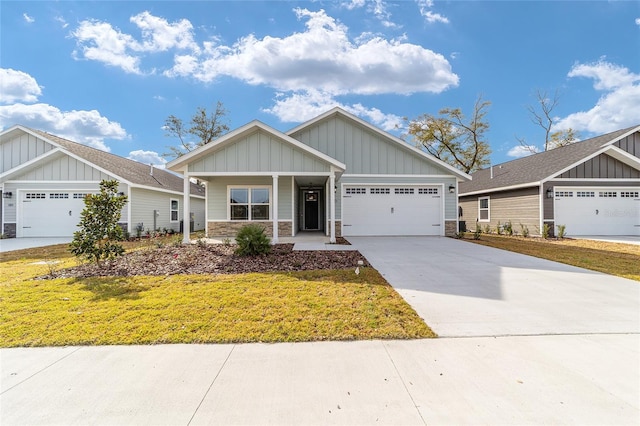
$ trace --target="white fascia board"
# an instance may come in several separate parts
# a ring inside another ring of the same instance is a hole
[[[464,193],[460,193],[457,195],[461,197],[464,196],[469,196],[494,193],[526,188],[531,187],[535,187],[540,185],[544,182],[532,182],[516,185],[501,187],[487,189],[469,192]]]
[[[365,178],[380,178],[378,177],[389,178],[439,178],[437,179],[444,178],[449,179],[458,177],[454,175],[434,175],[412,174],[351,174],[345,173],[342,177]]]
[[[550,179],[544,182],[595,182],[595,183],[599,182],[603,183],[604,182],[640,182],[640,178],[553,178],[555,179]]]
[[[605,143],[605,146],[609,146],[617,142],[622,139],[627,137],[632,134],[640,131],[640,126],[638,126],[625,133],[610,141]]]
[[[214,141],[178,158],[167,163],[165,167],[171,170],[185,172],[189,163],[206,155],[211,151],[217,150],[231,143],[236,139],[256,130],[262,130],[275,136],[315,157],[316,157],[343,171],[346,169],[346,165],[327,155],[314,149],[303,143],[257,120],[255,120],[225,135]]]
[[[391,140],[399,145],[404,149],[409,151],[437,164],[439,166],[445,168],[453,173],[461,179],[468,180],[472,179],[470,175],[461,171],[439,159],[417,148],[412,146],[405,141],[385,131],[350,113],[339,107],[334,108],[302,124],[287,132],[287,135],[290,135],[323,120],[328,117],[334,114],[340,114],[358,123],[383,137]]]
[[[182,191],[178,191],[166,189],[159,188],[150,186],[135,184],[130,184],[128,185],[132,188],[136,188],[153,191],[156,192],[161,192],[170,194],[183,196],[183,192]],[[205,196],[190,194],[190,198],[191,197],[202,199],[205,199]]]
[[[30,168],[38,164],[38,163],[63,152],[59,147],[53,149],[18,166],[8,170],[0,175],[0,182],[4,182],[10,180],[10,177],[20,173],[26,172]]]
[[[329,176],[331,172],[192,172],[187,175],[190,177],[234,177],[251,176],[249,177],[260,176],[270,177],[277,176]]]
[[[564,168],[541,181],[543,183],[552,179],[556,178],[566,172],[602,154],[606,154],[630,166],[640,170],[640,159],[613,145],[607,144],[606,146],[586,157]],[[621,138],[616,138],[612,143],[620,139]]]

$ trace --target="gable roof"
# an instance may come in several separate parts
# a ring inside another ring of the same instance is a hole
[[[167,166],[170,170],[179,171],[184,171],[188,164],[230,144],[258,130],[262,130],[307,153],[329,164],[337,169],[341,172],[345,171],[346,166],[342,163],[331,157],[265,124],[257,120],[253,120],[245,125],[228,133],[212,142],[169,162]]]
[[[612,144],[635,132],[640,131],[640,126],[634,126],[568,145],[514,160],[477,171],[472,174],[473,181],[461,183],[459,189],[460,195],[471,194],[538,185],[542,182],[552,178],[575,166],[600,154],[606,153],[624,161],[624,156],[633,157]]]
[[[63,152],[84,162],[114,177],[123,182],[133,186],[146,187],[150,189],[155,189],[183,193],[183,178],[160,168],[153,168],[153,175],[151,175],[151,166],[65,139],[46,132],[22,126],[15,126],[1,134],[9,134],[19,129],[36,137],[40,138],[57,147]],[[191,183],[191,195],[204,197],[204,190],[198,185]]]
[[[350,113],[339,107],[335,107],[330,110],[297,126],[285,133],[291,136],[298,132],[302,131],[323,121],[331,118],[335,116],[341,116],[355,122],[360,125],[377,134],[404,150],[418,156],[423,160],[429,161],[449,171],[463,181],[471,180],[471,176],[443,161],[409,144],[405,141],[385,131]]]

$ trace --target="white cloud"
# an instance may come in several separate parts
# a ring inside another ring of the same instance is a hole
[[[375,108],[368,108],[360,104],[344,104],[339,102],[330,94],[313,90],[312,91],[295,93],[290,95],[279,94],[273,107],[262,110],[277,116],[282,122],[303,122],[319,115],[335,107],[340,107],[354,114],[365,118],[377,126],[387,131],[392,131],[402,124],[403,121],[401,117],[391,114],[386,114]]]
[[[370,36],[350,40],[347,27],[338,22],[323,11],[311,12],[305,9],[295,9],[298,19],[307,19],[305,31],[282,38],[270,37],[259,39],[252,35],[245,36],[232,46],[218,45],[214,42],[206,42],[203,55],[188,55],[176,56],[176,65],[165,75],[172,76],[190,76],[204,82],[210,82],[221,76],[230,76],[254,85],[267,85],[282,91],[318,90],[336,95],[349,93],[366,95],[386,93],[407,94],[418,92],[438,93],[458,85],[459,78],[451,69],[449,62],[441,55],[420,46],[397,40],[388,40],[381,37]]]
[[[539,149],[535,146],[523,146],[519,145],[513,147],[508,151],[507,156],[515,158],[520,158],[528,156],[533,154],[539,152]]]
[[[123,33],[108,23],[95,20],[86,20],[81,22],[78,28],[71,32],[71,36],[75,38],[77,43],[77,48],[74,52],[74,56],[97,61],[120,68],[126,72],[136,74],[143,74],[140,68],[140,54],[150,52],[162,52],[172,49],[189,49],[195,52],[200,50],[193,38],[193,26],[186,18],[172,24],[163,18],[156,17],[145,11],[130,18],[131,22],[141,30],[142,40],[138,41],[133,36]]]
[[[635,24],[639,26],[640,26],[640,18],[636,18],[635,20]]]
[[[27,14],[28,13],[23,13],[23,17],[25,21],[26,22],[30,24],[35,22],[35,19]]]
[[[53,18],[56,22],[60,23],[60,24],[63,29],[67,28],[69,24],[66,21],[63,16],[57,16]]]
[[[130,54],[131,46],[138,45],[134,38],[115,29],[109,23],[92,20],[90,21],[82,21],[79,27],[70,33],[77,40],[78,50],[74,50],[73,55],[78,58],[83,56],[85,59],[94,60],[112,66],[120,68],[127,73],[143,74],[139,67],[140,62],[139,58]]]
[[[448,18],[438,13],[431,11],[435,3],[431,0],[416,0],[420,11],[421,16],[425,18],[428,23],[434,23],[438,22],[447,24],[450,22]]]
[[[365,0],[352,0],[348,2],[343,4],[348,10],[352,10],[354,9],[363,7],[365,4],[366,3]]]
[[[557,120],[552,130],[558,130],[570,128],[577,131],[584,131],[592,133],[604,133],[638,124],[640,115],[640,74],[633,73],[627,68],[601,60],[591,64],[574,64],[567,77],[586,77],[594,80],[594,89],[603,93],[595,105],[591,109],[574,113]]]
[[[38,98],[42,93],[41,88],[33,77],[26,73],[18,70],[0,68],[0,103],[7,104],[18,101],[27,102],[36,102]]]
[[[154,167],[160,168],[164,168],[167,162],[161,155],[156,152],[152,151],[137,150],[135,151],[131,151],[127,158],[141,163],[148,164],[153,164]]]

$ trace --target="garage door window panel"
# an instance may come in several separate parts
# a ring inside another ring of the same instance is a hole
[[[488,197],[483,197],[478,199],[478,208],[479,210],[478,215],[479,221],[484,222],[489,222],[490,220],[490,198]]]

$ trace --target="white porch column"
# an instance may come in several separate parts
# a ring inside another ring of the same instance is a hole
[[[332,169],[329,179],[330,206],[330,243],[336,243],[336,223],[335,216],[336,218],[335,209],[335,191],[336,193],[335,184],[335,173]]]
[[[190,244],[190,182],[188,174],[185,171],[183,182],[183,244]]]
[[[274,244],[278,242],[278,181],[279,175],[273,175],[272,198],[272,210],[273,232],[272,241]]]

